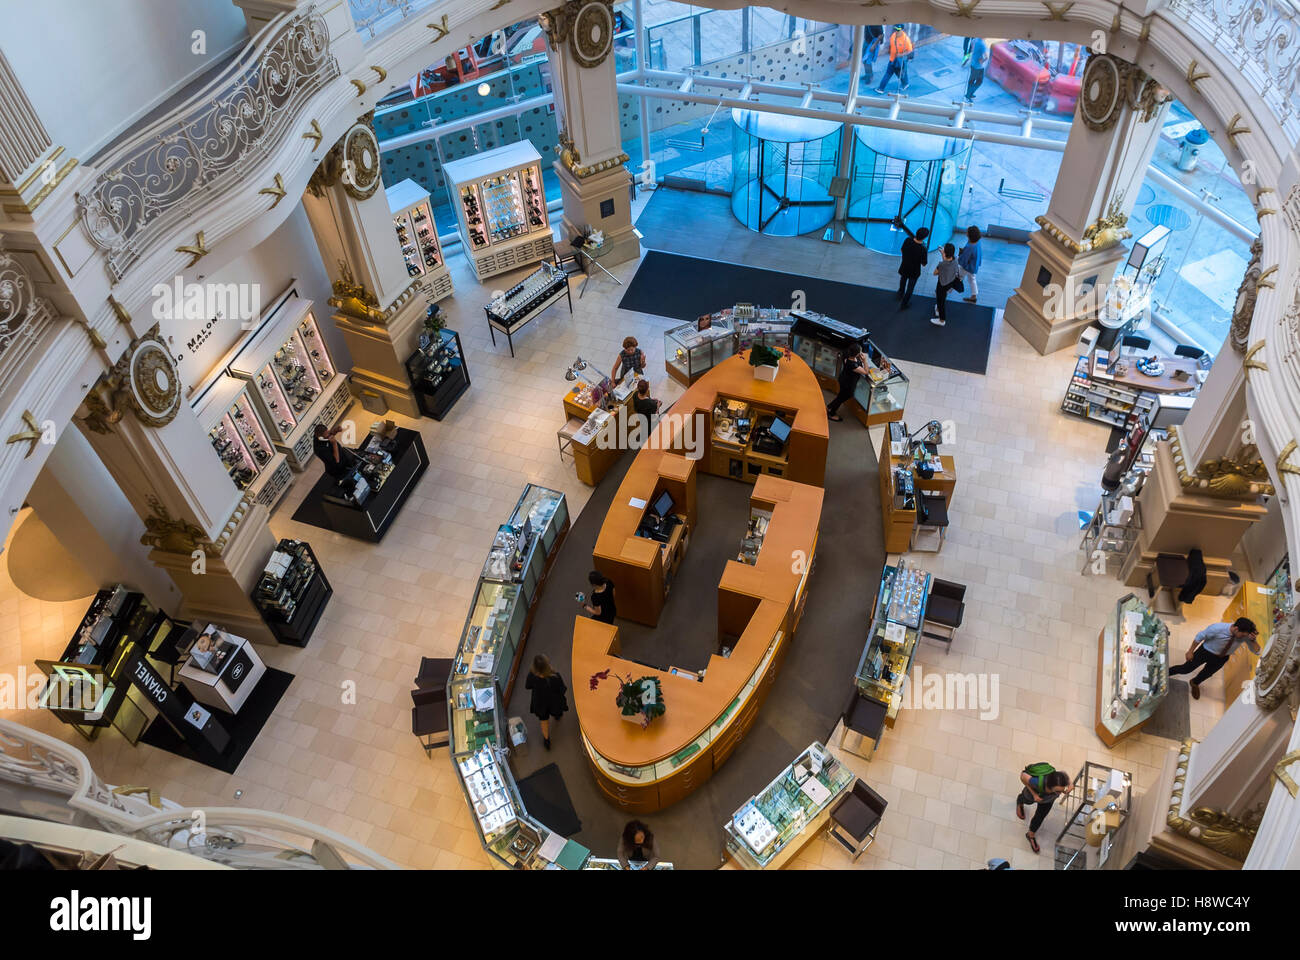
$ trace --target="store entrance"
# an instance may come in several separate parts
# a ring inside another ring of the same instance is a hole
[[[622,657],[655,669],[677,668],[697,672],[707,667],[710,656],[721,651],[718,630],[718,586],[727,562],[736,559],[745,532],[750,510],[746,487],[726,478],[699,473],[696,480],[697,523],[656,627],[649,627],[621,618],[618,623]]]

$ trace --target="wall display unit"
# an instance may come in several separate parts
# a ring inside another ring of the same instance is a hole
[[[422,277],[432,302],[442,299],[451,293],[454,287],[438,241],[436,225],[431,212],[429,192],[410,178],[385,189],[397,238],[408,274],[412,277]]]
[[[1129,427],[1140,418],[1149,418],[1157,406],[1156,397],[1152,394],[1118,384],[1106,378],[1093,378],[1093,364],[1089,356],[1078,357],[1061,408],[1063,412],[1124,429]]]
[[[548,221],[541,170],[541,156],[527,140],[457,160],[442,165],[465,250],[479,280],[552,257],[554,251],[552,230]]]
[[[312,312],[312,301],[291,297],[281,305],[276,316],[249,341],[229,365],[229,373],[252,383],[273,442],[286,456],[292,468],[301,472],[311,460],[314,425],[320,421],[331,426],[352,402],[344,376],[338,372]]]
[[[253,591],[253,601],[278,642],[305,647],[333,591],[309,544],[304,541],[282,539],[268,561]]]
[[[567,299],[571,314],[573,309],[567,273],[553,262],[544,261],[537,270],[494,299],[484,308],[493,345],[495,346],[495,331],[506,333],[512,358],[514,356],[512,335],[562,298]]]
[[[869,332],[810,310],[792,312],[793,322],[790,333],[790,348],[810,365],[825,390],[839,391],[838,380],[847,350],[853,345],[860,345],[867,355],[867,376],[859,381],[852,399],[844,407],[865,425],[870,426],[902,419],[909,388],[909,379],[870,338]]]
[[[252,494],[255,501],[273,509],[292,482],[292,474],[285,455],[275,445],[276,436],[264,422],[261,405],[253,401],[254,384],[241,379],[222,375],[202,394],[195,408],[200,424],[207,432],[214,449],[237,487]]]
[[[1066,821],[1056,839],[1054,853],[1054,868],[1060,870],[1080,870],[1102,868],[1109,858],[1116,836],[1127,822],[1132,811],[1132,793],[1133,781],[1131,773],[1092,761],[1087,761],[1072,782],[1070,791],[1061,799],[1060,806],[1066,811]]]
[[[920,639],[933,577],[928,573],[901,560],[895,566],[885,565],[873,607],[873,614],[866,643],[855,673],[855,684],[862,695],[886,706],[885,726],[892,728],[902,706],[903,693]]]
[[[852,787],[856,779],[852,771],[833,757],[822,743],[813,743],[766,787],[743,804],[724,825],[725,848],[735,864],[744,869],[777,869],[789,862],[797,853],[828,821],[831,809],[841,796]]]
[[[1167,692],[1169,680],[1168,627],[1132,593],[1118,601],[1111,617],[1099,635],[1100,654],[1098,668],[1096,733],[1106,746],[1111,747],[1137,732],[1155,711]]]
[[[665,366],[668,374],[684,385],[690,386],[722,362],[736,353],[736,330],[730,318],[721,315],[711,316],[672,328],[664,333]]]
[[[421,337],[422,343],[406,361],[406,369],[422,412],[436,420],[441,420],[471,384],[463,349],[457,332],[444,328],[437,336]]]
[[[1290,593],[1287,583],[1289,565],[1285,557],[1266,584],[1243,580],[1219,619],[1222,622],[1231,622],[1243,617],[1253,620],[1258,630],[1257,644],[1262,652],[1273,632],[1285,619],[1291,610]],[[1253,679],[1260,657],[1243,644],[1233,651],[1223,669],[1225,707],[1230,705]]]
[[[319,495],[321,508],[334,532],[376,543],[381,541],[396,519],[401,508],[428,467],[428,456],[419,431],[381,425],[373,429],[352,454],[352,466],[332,483],[314,489],[310,496]]]

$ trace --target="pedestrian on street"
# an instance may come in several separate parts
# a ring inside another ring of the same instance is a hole
[[[956,250],[952,243],[946,243],[942,249],[942,259],[933,271],[937,278],[935,316],[931,318],[931,323],[941,326],[946,325],[946,301],[949,291],[955,288],[959,291],[963,289],[955,256]]]
[[[876,25],[865,25],[862,84],[868,84],[872,83],[874,72],[874,64],[884,40],[884,30],[882,26]]]
[[[1169,675],[1190,673],[1200,667],[1200,671],[1190,682],[1191,693],[1194,699],[1200,699],[1199,686],[1221,669],[1238,646],[1244,643],[1257,655],[1262,651],[1258,643],[1258,629],[1251,619],[1242,617],[1231,623],[1224,622],[1212,624],[1196,635],[1193,645],[1187,650],[1184,664],[1169,669]]]
[[[882,94],[890,78],[895,75],[899,76],[900,92],[905,93],[909,85],[906,63],[914,57],[914,47],[902,24],[895,24],[889,39],[889,63],[876,92]]]
[[[964,298],[966,302],[977,303],[978,284],[976,276],[982,260],[982,254],[980,241],[982,236],[977,226],[972,225],[967,228],[967,245],[962,248],[958,256],[958,264],[961,276],[969,295]]]
[[[973,39],[968,56],[970,60],[970,70],[965,98],[966,102],[973,104],[975,93],[983,82],[985,73],[989,60],[989,49],[985,40],[977,37]]]
[[[1037,762],[1025,767],[1020,776],[1023,787],[1015,802],[1016,817],[1025,820],[1024,805],[1036,804],[1036,811],[1029,824],[1029,829],[1025,836],[1034,853],[1040,853],[1040,848],[1036,838],[1036,833],[1046,818],[1057,797],[1070,791],[1070,781],[1068,775],[1046,762]]]

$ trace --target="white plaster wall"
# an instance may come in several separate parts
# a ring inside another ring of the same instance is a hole
[[[67,147],[68,155],[85,161],[103,144],[167,98],[235,46],[249,41],[243,13],[227,0],[0,0],[0,44],[54,143]],[[192,53],[194,30],[206,31],[206,55]]]
[[[1242,539],[1242,545],[1250,565],[1250,575],[1256,582],[1263,582],[1275,569],[1288,550],[1279,499],[1275,497],[1269,500],[1267,515],[1247,529]]]

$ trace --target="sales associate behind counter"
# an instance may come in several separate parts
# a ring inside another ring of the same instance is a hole
[[[342,425],[329,428],[323,423],[318,423],[314,429],[313,453],[323,463],[326,474],[338,478],[349,472],[355,464],[357,458],[353,452],[345,447],[336,439],[343,429]]]

